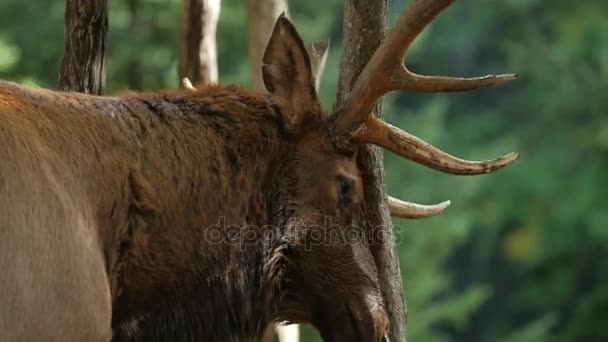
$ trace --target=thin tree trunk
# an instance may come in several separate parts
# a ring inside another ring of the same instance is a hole
[[[288,9],[287,0],[247,0],[247,6],[248,28],[249,46],[248,46],[250,66],[250,77],[251,87],[256,90],[261,91],[265,89],[263,82],[261,70],[262,64],[262,58],[276,20],[280,14],[284,12],[287,14]]]
[[[102,94],[105,87],[105,55],[108,25],[108,0],[67,0],[65,14],[64,53],[60,69],[58,89],[66,91],[75,91],[93,94]]]
[[[363,179],[366,208],[366,217],[369,230],[373,231],[372,250],[378,270],[381,289],[390,320],[390,341],[397,342],[406,341],[406,324],[407,318],[402,281],[397,250],[395,244],[394,233],[387,205],[381,149],[370,146],[362,146],[359,151],[358,160]],[[371,0],[367,1],[347,0],[345,4],[344,17],[344,49],[342,57],[338,92],[336,106],[341,105],[355,83],[356,79],[381,42],[385,35],[387,26],[388,8],[387,0]],[[378,103],[375,112],[380,116],[382,104]]]
[[[276,20],[280,14],[285,12],[288,17],[288,5],[286,0],[248,0],[248,7],[247,11],[248,21],[250,76],[251,85],[253,89],[260,91],[265,89],[262,78],[261,70],[262,66],[262,58]],[[310,57],[312,70],[315,81],[315,88],[318,89],[326,65],[329,48],[329,39],[311,43],[306,46]]]
[[[221,0],[184,0],[183,5],[183,9],[181,53],[179,67],[179,74],[180,82],[184,77],[188,77],[195,85],[200,83],[217,82],[218,76],[216,34],[221,5]]]

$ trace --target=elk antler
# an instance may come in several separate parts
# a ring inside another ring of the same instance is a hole
[[[315,90],[318,92],[320,84],[320,81],[325,70],[329,52],[330,41],[327,39],[325,40],[318,41],[306,45],[306,49],[309,55],[311,64],[311,69],[315,86]]]
[[[510,153],[494,160],[482,161],[469,161],[458,158],[440,150],[419,138],[383,121],[376,116],[370,115],[363,126],[355,133],[355,137],[360,141],[376,144],[404,157],[420,164],[452,174],[467,175],[472,175],[492,172],[506,166],[519,156],[515,153]]]
[[[185,78],[182,78],[181,84],[184,89],[192,91],[196,91],[196,89],[193,85],[191,81],[190,81],[188,77],[183,77]]]
[[[384,147],[401,156],[440,171],[455,174],[472,175],[492,172],[505,166],[517,158],[517,154],[512,153],[493,160],[481,161],[469,161],[457,158],[440,150],[412,135],[377,118],[371,113],[376,103],[385,93],[396,90],[406,90],[426,92],[455,91],[467,90],[501,84],[517,78],[515,74],[495,75],[473,78],[460,78],[418,75],[408,70],[403,64],[407,49],[425,26],[455,0],[413,0],[397,20],[395,27],[389,32],[358,78],[351,93],[341,107],[337,110],[332,118],[332,130],[335,135],[351,137],[360,142],[371,143]]]
[[[410,202],[403,201],[399,199],[389,196],[388,200],[389,204],[390,212],[391,216],[396,217],[404,218],[417,219],[424,218],[432,216],[437,215],[443,212],[451,203],[450,201],[444,201],[444,202],[432,205],[422,205]]]

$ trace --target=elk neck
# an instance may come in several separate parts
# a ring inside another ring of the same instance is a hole
[[[279,206],[282,168],[291,149],[279,122],[277,110],[266,95],[248,92],[231,87],[209,86],[196,92],[174,91],[152,94],[130,94],[119,97],[100,97],[27,88],[8,82],[0,82],[0,124],[9,142],[33,152],[11,156],[10,165],[35,165],[15,175],[30,183],[35,179],[45,182],[52,178],[53,189],[71,202],[66,206],[78,209],[104,253],[113,301],[113,322],[116,339],[154,340],[154,336],[168,336],[172,333],[189,334],[171,340],[237,340],[260,333],[269,319],[262,294],[268,271],[275,250],[280,249],[279,237],[259,238],[272,227],[279,227],[286,208]]]
[[[135,95],[126,99],[126,106],[145,106],[145,111],[133,110],[129,120],[139,120],[135,133],[140,146],[136,163],[129,175],[131,200],[124,232],[116,250],[114,270],[109,273],[116,275],[115,324],[128,327],[143,340],[155,340],[155,336],[165,339],[175,332],[175,340],[237,340],[259,334],[271,319],[265,292],[269,264],[275,250],[280,249],[280,232],[276,231],[282,217],[278,188],[288,148],[281,141],[284,137],[277,118],[278,113],[266,96],[242,91],[236,88],[208,87],[193,93],[176,92],[159,95]]]

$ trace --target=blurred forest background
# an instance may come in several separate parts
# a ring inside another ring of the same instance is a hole
[[[386,154],[386,170],[389,193],[402,198],[427,203],[450,199],[453,204],[442,216],[420,221],[396,221],[409,316],[409,340],[430,342],[459,341],[535,342],[608,341],[608,145],[608,2],[604,0],[458,0],[418,38],[408,58],[409,68],[420,73],[474,76],[489,73],[518,72],[521,79],[506,86],[463,93],[441,94],[400,94],[387,97],[384,112],[389,121],[456,155],[470,159],[487,159],[511,151],[520,151],[520,159],[505,170],[485,177],[457,177],[442,174]],[[153,90],[176,87],[182,0],[117,0],[110,2],[107,94],[133,89]],[[56,87],[63,45],[64,0],[27,1],[1,0],[0,5],[0,75],[2,79],[51,88]],[[330,38],[332,43],[327,70],[319,92],[328,109],[335,97],[341,50],[342,20],[342,0],[291,0],[289,13],[306,41]],[[246,14],[244,0],[223,0],[217,38],[221,81],[248,85]],[[391,19],[395,18],[406,5],[406,1],[391,1]],[[319,341],[312,329],[304,328],[304,341]]]

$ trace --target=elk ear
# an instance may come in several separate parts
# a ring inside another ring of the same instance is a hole
[[[269,93],[273,95],[282,112],[284,122],[290,131],[297,130],[305,115],[317,104],[316,93],[312,76],[310,60],[302,40],[289,20],[282,14],[277,20],[263,57],[262,73],[265,86]]]

